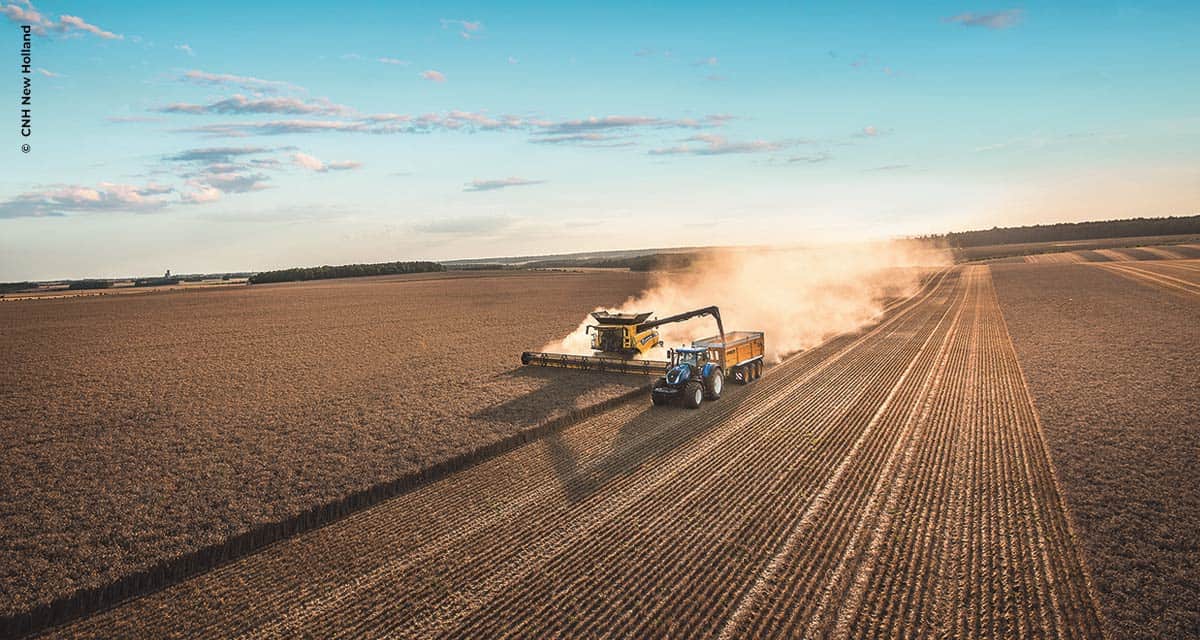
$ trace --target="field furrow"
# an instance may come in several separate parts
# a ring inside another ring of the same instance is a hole
[[[459,473],[149,596],[51,632],[54,636],[423,637],[897,637],[1096,637],[1100,623],[1035,417],[985,266],[940,273],[915,297],[895,305],[877,326],[858,335],[842,336],[771,368],[763,379],[697,411],[651,409],[646,402],[631,402]]]
[[[1105,263],[1097,266],[1107,269],[1111,272],[1130,279],[1141,284],[1161,288],[1184,296],[1200,296],[1200,283],[1191,274],[1179,274],[1187,277],[1181,277],[1163,272],[1166,270],[1152,270],[1141,265]]]

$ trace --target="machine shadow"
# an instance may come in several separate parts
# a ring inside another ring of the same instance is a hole
[[[535,390],[500,403],[488,406],[471,415],[477,419],[532,426],[540,424],[560,415],[566,410],[577,408],[578,399],[590,393],[620,385],[631,390],[650,382],[650,377],[600,373],[556,368],[530,367],[519,367],[495,376],[500,380],[534,380],[540,383]]]
[[[675,406],[653,407],[647,391],[645,399],[645,409],[630,420],[620,426],[608,452],[591,464],[583,465],[561,432],[543,438],[558,481],[568,501],[575,503],[586,500],[615,479],[630,474],[647,462],[692,441],[717,427],[720,423],[705,419],[705,411],[716,409],[707,401],[699,410],[690,410]],[[720,403],[739,402],[743,394],[741,386],[728,388]]]

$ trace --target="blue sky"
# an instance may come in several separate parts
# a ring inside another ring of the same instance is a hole
[[[792,243],[932,232],[997,225],[1196,212],[1200,197],[1200,9],[1197,3],[980,4],[972,2],[724,5],[615,3],[575,8],[557,3],[449,4],[270,2],[141,3],[0,1],[10,54],[11,113],[0,183],[0,280],[257,269],[313,264],[528,254],[672,245]],[[33,27],[33,135],[21,137],[17,116],[21,24]]]

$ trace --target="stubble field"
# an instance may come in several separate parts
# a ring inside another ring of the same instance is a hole
[[[44,621],[141,591],[377,498],[371,490],[394,490],[437,463],[638,388],[644,379],[518,369],[518,354],[566,333],[597,304],[617,304],[645,286],[640,274],[473,274],[444,274],[262,286],[232,290],[7,302],[0,306],[0,430],[4,443],[0,456],[0,615],[20,626],[31,611]]]
[[[1013,351],[987,266],[941,272],[914,297],[895,306],[875,328],[839,337],[771,368],[762,380],[696,412],[655,410],[645,400],[628,402],[557,434],[165,590],[53,632],[62,637],[222,635],[255,638],[319,635],[334,637],[898,637],[1098,637],[1102,624],[1034,410]]]
[[[1133,263],[970,265],[933,271],[913,297],[894,302],[874,326],[834,338],[769,368],[764,378],[696,411],[653,409],[641,393],[617,397],[639,379],[587,388],[593,399],[616,398],[601,410],[459,471],[164,588],[48,632],[48,637],[573,637],[1092,638],[1197,637],[1195,569],[1200,565],[1200,506],[1195,495],[1200,406],[1194,382],[1199,376],[1200,266],[1193,259]],[[504,314],[482,317],[488,334],[508,322],[515,333],[548,324],[545,335],[569,330],[601,295],[617,301],[639,282],[631,274],[530,275],[459,284],[478,293],[458,316],[503,307],[495,296],[558,296],[523,324]],[[594,377],[555,371],[513,373],[503,364],[483,386],[507,390],[464,423],[506,434],[518,416],[553,417],[557,405]],[[348,334],[329,338],[336,349],[350,349],[350,336],[385,334],[378,293],[305,289],[296,288],[304,306],[331,305]],[[370,417],[337,422],[338,411],[326,411],[307,431],[309,439],[370,431]],[[406,378],[384,388],[387,402],[425,408],[441,390],[400,398],[422,379]],[[317,447],[288,450],[282,438],[260,445],[317,461],[327,471],[370,449],[326,459]],[[418,305],[406,325],[451,332],[426,307]],[[54,563],[71,539],[66,534],[38,541],[40,552]],[[235,497],[235,487],[209,472],[197,478]],[[445,296],[419,287],[405,298],[413,303]],[[370,395],[343,401],[342,412],[374,403]],[[532,335],[501,347],[515,351],[540,342]],[[288,297],[268,313],[286,325]],[[280,340],[281,361],[304,357]],[[221,449],[228,456],[252,440],[245,436]],[[263,481],[289,488],[297,475]],[[472,339],[466,328],[444,347]],[[591,287],[593,296],[576,301],[573,291]],[[290,412],[274,428],[308,414]],[[128,428],[147,422],[145,415],[129,417]],[[434,440],[449,446],[453,429]]]
[[[1200,493],[1200,279],[1200,260],[1111,264],[993,265],[997,290],[1046,432],[1047,439],[1096,581],[1100,602],[1115,638],[1200,638]]]

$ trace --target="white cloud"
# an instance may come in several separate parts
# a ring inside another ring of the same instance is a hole
[[[174,46],[175,49],[183,52],[187,54],[188,56],[192,57],[196,56],[194,51],[188,44],[184,43],[182,44],[178,44]]]
[[[395,58],[387,57],[380,57],[376,60],[381,63],[386,64],[400,66],[408,66],[412,63],[409,61]]]
[[[121,40],[124,36],[100,28],[76,16],[68,15],[60,15],[57,21],[46,18],[27,0],[17,0],[19,2],[0,5],[0,13],[6,16],[13,23],[30,25],[33,32],[43,36],[49,33],[68,35],[74,32],[81,32],[90,33],[104,39]]]
[[[248,98],[238,93],[229,98],[205,105],[185,103],[175,103],[159,108],[159,112],[174,113],[205,114],[263,114],[267,113],[290,114],[340,115],[351,115],[355,111],[347,106],[335,104],[325,99],[305,100],[289,97]]]
[[[351,170],[361,167],[361,163],[353,161],[336,161],[326,163],[311,155],[300,152],[297,152],[291,155],[295,164],[305,169],[317,172],[323,172],[343,170]]]
[[[466,185],[463,190],[470,192],[475,192],[497,190],[517,186],[524,186],[540,184],[546,182],[542,180],[533,180],[517,177],[507,177],[509,178],[486,180],[474,180]]]
[[[446,81],[446,76],[441,72],[434,70],[427,70],[419,74],[423,79],[440,83]]]
[[[0,218],[36,217],[59,216],[74,213],[109,212],[129,212],[150,211],[162,208],[170,202],[163,196],[172,192],[172,188],[152,183],[141,186],[107,182],[102,182],[94,187],[79,185],[60,185],[46,189],[24,193],[0,203]]]
[[[1017,25],[1022,21],[1024,12],[1020,9],[1009,9],[1003,11],[988,13],[979,13],[967,12],[942,19],[944,22],[957,24],[968,27],[980,27],[993,30],[1007,29]]]
[[[789,143],[758,140],[742,142],[731,142],[722,136],[706,134],[689,137],[685,140],[683,144],[672,147],[652,149],[647,153],[651,155],[717,155],[755,153],[777,150],[786,147]],[[703,144],[698,145],[686,144],[690,142],[698,142]]]
[[[282,91],[304,91],[300,87],[286,82],[266,80],[253,77],[211,73],[198,70],[191,70],[186,72],[181,76],[181,80],[197,84],[220,86],[234,86],[257,93],[274,93]]]

